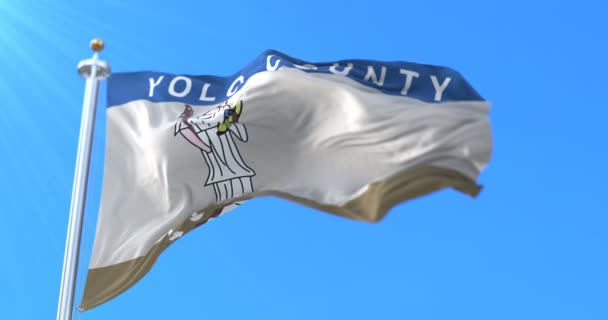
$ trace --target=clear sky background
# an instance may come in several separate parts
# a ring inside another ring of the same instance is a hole
[[[608,187],[608,144],[606,95],[608,11],[604,1],[435,0],[310,1],[68,1],[0,0],[0,319],[55,319],[81,112],[84,83],[75,70],[78,61],[92,56],[87,44],[94,37],[102,37],[108,45],[102,55],[116,72],[149,70],[175,73],[231,75],[269,48],[309,61],[327,61],[352,58],[407,61],[449,66],[459,70],[492,106],[491,117],[495,149],[491,163],[479,180],[486,187],[477,200],[448,190],[397,206],[378,225],[351,221],[271,198],[257,199],[189,234],[168,249],[145,279],[111,302],[78,316],[82,319],[333,319],[511,319],[608,319]],[[105,85],[101,94],[86,215],[81,271],[88,266],[101,182],[105,120]],[[78,293],[82,292],[84,273],[80,273]]]

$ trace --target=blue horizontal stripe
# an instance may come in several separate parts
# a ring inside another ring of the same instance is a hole
[[[386,94],[406,96],[430,103],[454,101],[483,101],[483,99],[465,79],[455,70],[445,67],[397,61],[388,62],[368,60],[346,60],[317,63],[304,61],[273,50],[268,50],[237,73],[229,77],[184,75],[156,72],[142,72],[114,73],[108,80],[108,107],[124,104],[131,101],[144,99],[154,102],[179,102],[200,105],[216,104],[224,101],[241,87],[254,74],[265,71],[272,71],[283,67],[298,68],[306,72],[336,74],[345,76],[359,83],[379,90]]]

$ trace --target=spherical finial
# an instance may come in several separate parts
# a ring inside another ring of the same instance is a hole
[[[90,43],[90,48],[96,52],[99,52],[103,50],[104,46],[104,42],[100,39],[93,39]]]

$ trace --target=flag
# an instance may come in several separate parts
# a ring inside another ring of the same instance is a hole
[[[492,152],[489,105],[458,72],[450,68],[414,63],[352,60],[318,63],[306,62],[270,49],[231,77],[199,76],[153,72],[115,73],[108,80],[108,99],[104,173],[100,208],[93,248],[81,309],[90,309],[115,297],[133,285],[147,273],[163,250],[190,231],[235,208],[244,201],[261,196],[275,196],[346,218],[372,222],[380,221],[395,204],[449,187],[474,197],[481,190],[476,180],[488,163]]]

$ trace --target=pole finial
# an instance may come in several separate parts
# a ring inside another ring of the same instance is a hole
[[[90,44],[91,49],[96,52],[101,52],[104,48],[104,42],[100,39],[96,38],[91,41]]]
[[[95,52],[92,58],[85,60],[81,61],[78,65],[78,70],[79,74],[85,78],[92,77],[98,79],[103,79],[107,78],[110,74],[110,67],[108,63],[99,59],[98,53],[104,49],[104,42],[100,39],[96,38],[90,41],[90,45],[91,49]]]

